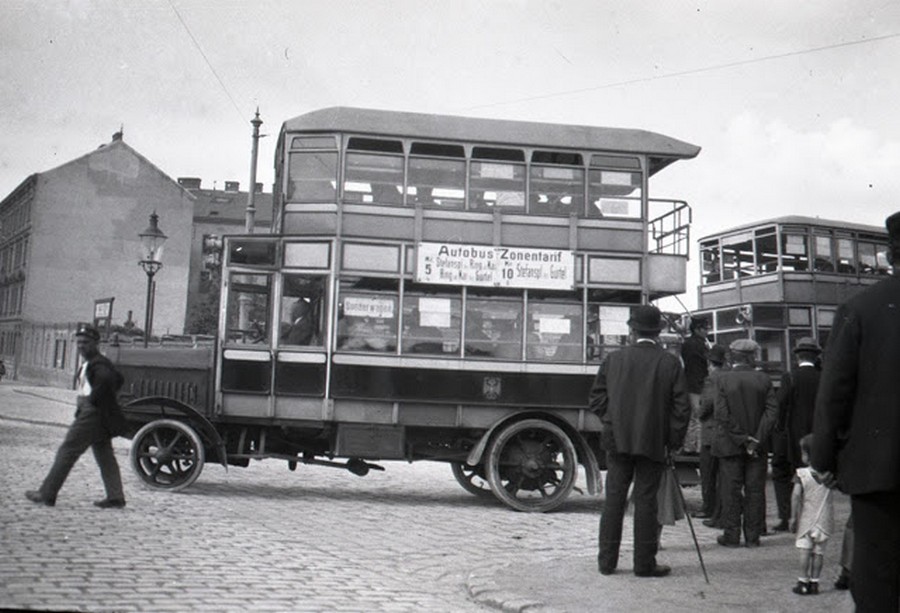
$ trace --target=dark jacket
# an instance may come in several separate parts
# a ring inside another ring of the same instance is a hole
[[[98,428],[109,437],[121,436],[127,432],[128,426],[117,399],[117,394],[124,381],[123,377],[108,358],[98,353],[87,362],[86,376],[91,388],[90,403],[98,409],[100,417]]]
[[[803,465],[800,453],[799,441],[804,436],[812,432],[816,395],[820,379],[820,371],[813,365],[799,366],[793,373],[785,373],[781,380],[781,386],[778,392],[778,399],[779,411],[776,429],[786,432],[787,442],[787,457],[795,469]]]
[[[590,407],[600,418],[603,428],[603,442],[608,451],[643,456],[661,462],[665,460],[667,449],[674,450],[681,446],[687,427],[690,411],[684,374],[679,359],[654,343],[640,342],[609,354],[599,368],[590,395]]]
[[[709,350],[705,340],[701,336],[692,335],[683,341],[681,351],[681,355],[684,363],[684,367],[688,391],[694,394],[701,394],[704,382],[708,374],[708,356]]]
[[[717,457],[726,457],[744,454],[750,437],[757,439],[761,446],[767,440],[775,424],[777,416],[777,405],[773,387],[768,375],[745,364],[737,364],[727,371],[720,371],[714,379],[715,388],[714,413],[716,431],[712,444],[712,454]]]
[[[716,392],[716,379],[723,370],[727,370],[727,366],[719,369],[711,371],[704,381],[703,388],[701,393],[699,413],[698,415],[701,425],[701,445],[712,445],[716,432],[716,422],[714,418],[714,412]]]
[[[823,360],[823,370],[816,403],[813,428],[815,438],[811,460],[814,470],[836,472],[839,486],[845,492],[851,495],[900,490],[900,277],[892,277],[862,291],[838,308]]]

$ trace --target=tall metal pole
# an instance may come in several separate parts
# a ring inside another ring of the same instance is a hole
[[[251,122],[253,128],[250,176],[250,181],[245,222],[245,231],[248,235],[253,233],[255,224],[255,200],[256,180],[258,149],[259,133],[259,129],[263,122],[260,118],[258,107],[255,116]]]
[[[148,347],[152,324],[153,296],[153,277],[156,272],[151,269],[147,269],[147,290],[145,310],[144,341],[144,348]]]

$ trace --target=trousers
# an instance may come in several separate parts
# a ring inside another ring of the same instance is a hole
[[[720,458],[720,470],[723,476],[722,483],[724,489],[722,493],[724,534],[726,539],[731,542],[739,542],[742,529],[746,543],[756,543],[764,530],[765,518],[765,487],[767,467],[767,460],[765,456],[753,457],[745,454]]]
[[[853,518],[853,553],[850,588],[858,613],[893,611],[900,611],[900,491],[895,491],[856,495],[851,495],[851,514]]]
[[[113,450],[111,438],[103,427],[98,409],[89,403],[86,397],[79,397],[75,418],[57,452],[52,466],[39,490],[42,497],[47,500],[55,500],[58,492],[62,487],[72,468],[84,452],[90,447],[98,464],[108,500],[125,500],[119,467]]]
[[[656,566],[656,556],[658,549],[658,490],[665,465],[643,456],[607,452],[606,502],[600,519],[598,564],[601,569],[613,569],[617,567],[629,487],[633,481],[634,519],[634,550],[633,559],[635,572],[652,571]]]

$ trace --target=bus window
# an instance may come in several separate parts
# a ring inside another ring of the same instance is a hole
[[[385,352],[391,353],[395,351],[397,346],[397,305],[398,301],[396,283],[391,280],[383,280],[393,284],[393,292],[381,291],[366,291],[363,281],[342,280],[338,308],[337,349],[342,350]]]
[[[586,333],[587,349],[587,356],[589,361],[600,361],[609,353],[623,347],[628,343],[630,331],[627,322],[630,317],[631,307],[627,306],[612,306],[593,303],[589,304],[588,329]]]
[[[269,301],[271,282],[271,276],[264,274],[231,273],[229,280],[226,322],[227,322],[225,341],[229,343],[254,344],[268,343],[269,321],[271,311]]]
[[[403,299],[403,332],[401,336],[401,354],[416,354],[459,355],[461,324],[461,299],[460,294],[428,293],[407,289]]]
[[[755,274],[754,254],[752,236],[748,233],[722,238],[723,270],[723,278],[727,280]]]
[[[782,268],[786,271],[805,271],[809,270],[808,237],[804,234],[786,231],[782,233]]]
[[[535,151],[532,156],[532,165],[530,169],[530,183],[529,212],[536,214],[563,215],[567,216],[573,213],[580,215],[584,213],[585,172],[582,168],[574,167],[582,164],[582,156],[575,154]]]
[[[473,147],[473,159],[470,165],[469,208],[475,210],[490,210],[496,207],[504,210],[525,212],[525,176],[524,153],[519,150]]]
[[[522,357],[522,300],[495,297],[488,299],[473,297],[466,301],[465,356],[495,358],[519,361]]]
[[[463,209],[465,201],[465,164],[463,147],[456,145],[442,145],[426,143],[413,143],[410,152],[408,174],[407,203],[425,206],[455,209]]]
[[[760,346],[759,356],[758,354],[759,365],[767,372],[783,372],[787,367],[787,355],[785,351],[785,330],[761,330],[757,329],[755,332],[755,340]]]
[[[714,283],[720,281],[722,277],[720,251],[718,240],[705,242],[700,244],[702,275],[702,284]]]
[[[287,197],[288,202],[313,202],[332,203],[336,202],[336,191],[338,168],[338,151],[292,151],[289,155]]]
[[[759,274],[763,274],[777,271],[778,267],[778,255],[776,231],[774,227],[756,230],[755,237],[756,267]]]
[[[878,244],[867,242],[860,242],[858,246],[859,256],[859,266],[861,274],[878,275],[888,274],[889,266],[887,259],[887,246],[882,244]]]
[[[834,257],[831,236],[830,234],[816,233],[814,237],[815,256],[814,263],[814,270],[820,272],[835,272]]]
[[[640,172],[631,172],[619,170],[601,170],[591,168],[588,174],[588,217],[611,217],[640,219],[641,215],[642,176]]]
[[[281,301],[280,345],[321,346],[323,341],[321,330],[323,307],[322,302],[324,283],[322,277],[298,274],[284,274],[283,279],[283,289]]]
[[[343,202],[369,203],[389,205],[397,205],[402,204],[403,176],[403,157],[347,151],[346,155],[345,172],[345,180],[343,190]]]
[[[535,361],[554,361],[579,362],[583,360],[582,341],[584,337],[582,330],[582,304],[557,304],[546,302],[528,300],[528,318],[529,326],[526,341],[527,359]]]
[[[855,264],[856,260],[854,252],[854,241],[848,237],[838,237],[836,241],[837,243],[837,269],[839,273],[850,274],[855,274],[857,271]]]

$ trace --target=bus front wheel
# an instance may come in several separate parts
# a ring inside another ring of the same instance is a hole
[[[130,453],[131,465],[144,484],[152,489],[159,489],[177,491],[189,486],[200,476],[205,460],[205,450],[199,435],[187,424],[171,419],[160,419],[144,425],[133,438]]]
[[[510,424],[502,429],[490,445],[487,462],[487,476],[493,493],[503,503],[516,510],[530,512],[545,512],[557,508],[568,496],[574,487],[577,474],[577,453],[571,439],[559,426],[541,419],[528,419]]]
[[[492,495],[489,483],[485,477],[483,464],[472,467],[465,463],[453,462],[451,468],[453,475],[459,484],[468,492],[477,496],[488,496]]]

